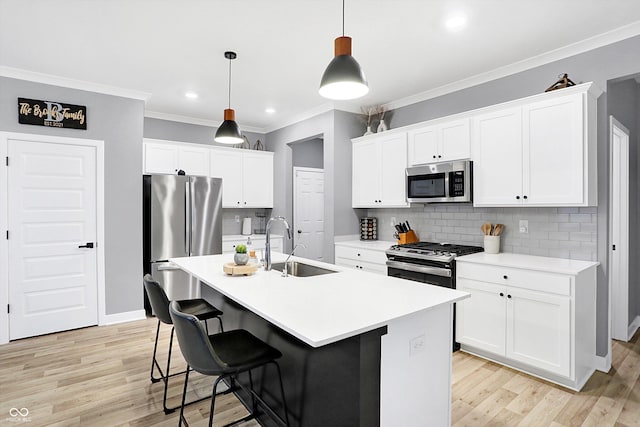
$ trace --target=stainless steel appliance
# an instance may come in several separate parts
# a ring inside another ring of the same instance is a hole
[[[482,247],[474,246],[446,244],[426,242],[418,242],[401,245],[393,245],[386,251],[388,276],[402,278],[418,282],[455,289],[455,257],[484,251]],[[453,351],[458,350],[460,346],[455,340],[455,308],[454,306],[453,333]]]
[[[144,272],[149,273],[161,284],[170,299],[178,299],[195,298],[200,296],[200,283],[169,262],[168,258],[217,254],[222,254],[222,179],[179,175],[144,175],[143,180],[143,248]],[[150,306],[145,294],[145,310],[151,312]]]
[[[406,168],[406,175],[407,197],[409,202],[425,203],[448,202],[472,202],[472,162],[467,160],[420,165]]]

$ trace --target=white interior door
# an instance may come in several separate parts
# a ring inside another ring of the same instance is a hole
[[[15,339],[98,324],[98,297],[97,256],[95,247],[79,247],[97,241],[97,207],[96,174],[97,156],[96,147],[79,145],[39,142],[9,138],[7,150],[10,165],[7,170],[8,200],[8,273],[10,313],[9,318],[9,339]]]
[[[324,169],[294,167],[294,244],[303,243],[296,250],[295,255],[316,260],[323,260],[324,232]]]
[[[610,250],[611,268],[610,276],[611,302],[610,308],[612,337],[618,340],[629,341],[629,308],[628,304],[629,288],[629,204],[629,131],[613,117],[610,118],[611,160],[611,244]]]

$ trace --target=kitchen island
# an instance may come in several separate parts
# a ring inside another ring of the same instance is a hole
[[[282,277],[280,272],[259,270],[252,276],[230,276],[223,273],[223,264],[232,261],[230,254],[172,259],[175,264],[202,282],[202,296],[224,311],[223,321],[226,329],[245,328],[281,351],[284,355],[280,362],[282,368],[291,426],[450,426],[451,382],[452,303],[468,297],[468,293],[350,269],[295,257],[290,259],[333,270],[333,273],[309,277]],[[264,385],[263,394],[268,402],[279,408],[277,388],[273,388],[274,372],[268,372],[255,383]],[[286,255],[273,253],[273,262],[284,261]],[[260,421],[269,426],[269,419]]]

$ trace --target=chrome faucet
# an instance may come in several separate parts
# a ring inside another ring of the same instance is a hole
[[[289,260],[299,246],[303,246],[301,247],[306,248],[306,247],[303,243],[299,243],[294,246],[294,247],[291,252],[285,260],[282,272],[282,277],[288,277],[288,264]]]
[[[276,221],[280,221],[283,222],[287,232],[288,239],[292,239],[290,227],[285,217],[281,216],[277,216],[275,217],[271,217],[267,223],[266,228],[265,256],[265,261],[264,270],[268,271],[271,270],[272,263],[271,260],[270,235],[271,224]]]

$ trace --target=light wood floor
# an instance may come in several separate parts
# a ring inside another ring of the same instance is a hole
[[[0,425],[51,426],[176,426],[178,419],[177,412],[166,416],[162,410],[163,383],[152,384],[149,380],[150,361],[156,324],[155,318],[113,326],[88,328],[16,341],[0,347]],[[487,361],[460,352],[454,353],[453,398],[452,422],[456,426],[640,426],[640,342],[638,333],[630,343],[614,343],[612,371],[608,374],[596,372],[581,393],[576,393]],[[230,394],[217,399],[215,425],[222,425],[247,413],[241,404]],[[186,413],[191,426],[207,425],[209,400],[189,406]],[[209,394],[212,379],[193,374],[194,386],[188,398]],[[181,394],[182,377],[176,377],[170,389],[170,405],[178,405]],[[159,347],[160,359],[166,360],[169,328],[163,325]],[[26,419],[9,416],[10,408],[27,408],[29,413]],[[185,366],[176,343],[172,365],[180,370]],[[251,422],[244,425],[254,427],[258,424]]]

